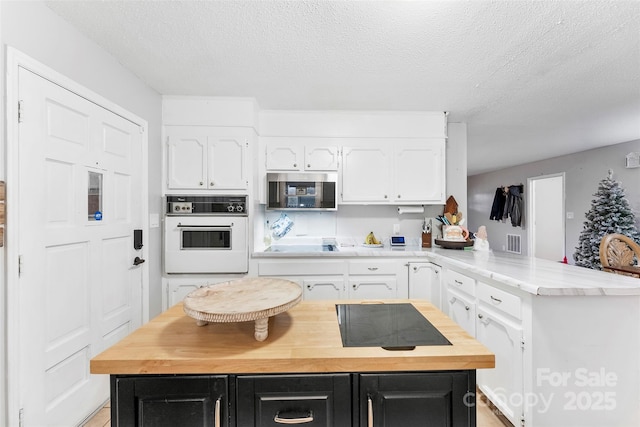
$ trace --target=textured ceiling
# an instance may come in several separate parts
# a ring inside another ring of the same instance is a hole
[[[50,8],[112,54],[116,59],[163,95],[243,96],[255,98],[262,109],[419,110],[449,111],[449,120],[468,123],[468,171],[472,174],[640,138],[640,1],[634,1],[173,1],[84,1],[47,1]]]

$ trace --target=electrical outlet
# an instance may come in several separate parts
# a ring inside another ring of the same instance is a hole
[[[400,225],[398,224],[393,224],[393,235],[394,233],[396,235],[400,233]]]

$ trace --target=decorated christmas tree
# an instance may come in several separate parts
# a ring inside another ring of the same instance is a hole
[[[640,241],[640,234],[636,227],[634,214],[624,194],[624,190],[619,182],[613,179],[613,172],[609,170],[608,177],[600,181],[597,192],[593,195],[597,198],[592,200],[592,207],[586,214],[586,219],[583,230],[580,235],[579,242],[573,257],[576,265],[594,269],[601,269],[599,254],[600,241],[605,234],[618,233],[631,237],[634,241]]]

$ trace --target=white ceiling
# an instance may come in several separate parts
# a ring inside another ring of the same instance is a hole
[[[601,146],[640,139],[640,1],[459,1],[84,1],[47,1],[49,7],[101,46],[159,93],[169,95],[235,96],[255,97],[261,109],[420,110],[449,111],[449,121],[468,123],[468,169],[470,175]]]

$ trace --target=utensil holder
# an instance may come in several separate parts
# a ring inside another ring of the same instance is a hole
[[[422,233],[422,248],[431,248],[432,246],[432,233]]]

